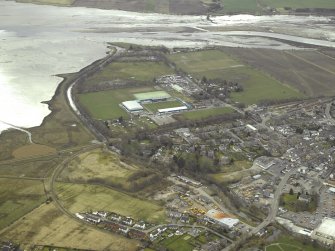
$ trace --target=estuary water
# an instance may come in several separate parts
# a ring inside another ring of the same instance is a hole
[[[84,8],[71,8],[26,4],[0,0],[0,131],[15,126],[27,128],[40,125],[44,117],[50,113],[47,106],[40,102],[50,100],[61,79],[54,75],[61,73],[75,72],[94,61],[106,55],[108,42],[124,42],[148,45],[164,45],[168,47],[203,47],[209,45],[219,45],[237,47],[285,49],[298,49],[284,41],[298,42],[335,48],[335,17],[297,16],[258,16],[244,15],[213,17],[210,21],[204,16],[190,16],[137,13],[113,10],[103,10]]]

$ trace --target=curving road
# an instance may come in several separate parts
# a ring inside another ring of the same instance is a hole
[[[237,246],[241,244],[249,238],[256,234],[262,229],[266,227],[274,221],[278,211],[279,205],[279,200],[283,189],[291,175],[295,172],[292,168],[290,171],[286,173],[284,177],[281,180],[276,189],[272,203],[270,207],[268,216],[257,226],[253,229],[247,234],[243,236],[237,241],[232,244],[234,245],[229,246],[222,250],[223,251],[228,251]]]

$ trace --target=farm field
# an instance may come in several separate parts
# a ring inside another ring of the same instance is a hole
[[[303,94],[310,97],[325,96],[330,96],[335,95],[335,89],[332,87],[335,79],[335,59],[328,55],[328,51],[325,55],[317,51],[282,51],[262,49],[238,49],[230,48],[225,50],[230,54],[239,58],[242,62],[262,70],[274,78],[298,90]]]
[[[263,0],[264,4],[265,5],[273,7],[278,8],[290,7],[294,9],[299,8],[319,8],[334,9],[335,7],[335,2],[332,0],[320,0],[316,1],[312,0],[307,0],[303,1],[299,0]]]
[[[139,0],[129,1],[107,0],[98,0],[100,1],[92,0],[16,0],[19,2],[26,2],[40,4],[48,4],[64,6],[78,6],[105,9],[118,9],[127,11],[146,12],[152,12],[168,14],[205,14],[208,10],[205,5],[210,3],[213,1],[205,0],[185,0],[181,1],[177,0],[172,0],[168,1],[162,0]],[[223,10],[218,10],[219,12],[230,13],[245,13],[260,14],[267,7],[276,8],[280,11],[283,11],[284,7],[289,7],[294,9],[299,8],[319,8],[334,9],[335,7],[334,1],[330,0],[320,0],[316,1],[310,0],[303,1],[297,0],[261,0],[263,1],[255,0],[220,0],[224,7]]]
[[[136,219],[143,219],[150,222],[161,223],[165,221],[165,213],[163,208],[154,202],[136,198],[125,193],[99,186],[93,185],[70,184],[66,183],[57,183],[56,186],[57,195],[65,207],[69,209],[72,213],[83,212],[91,210],[104,210],[119,213],[119,214],[132,217]]]
[[[224,12],[227,13],[258,13],[261,9],[259,5],[257,0],[224,0]]]
[[[12,223],[29,212],[43,203],[46,199],[44,192],[43,183],[40,181],[22,180],[8,179],[0,178],[1,185],[0,188],[0,229],[1,229]]]
[[[200,0],[182,0],[184,1],[176,0],[172,0],[168,1],[164,0],[139,0],[129,1],[107,0],[102,0],[98,1],[94,0],[78,0],[74,2],[74,6],[82,6],[99,8],[106,9],[118,9],[130,11],[143,12],[154,12],[163,13],[170,14],[168,13],[183,14],[205,14],[207,9]]]
[[[281,236],[275,241],[269,245],[265,247],[265,251],[314,251],[326,251],[327,249],[322,248],[313,246],[313,245],[308,244],[304,244],[300,241],[295,239],[293,237],[286,235],[282,235],[284,236]]]
[[[213,108],[197,110],[185,112],[182,113],[175,116],[179,119],[190,120],[199,120],[208,118],[214,116],[222,115],[223,114],[227,114],[235,112],[232,108],[226,107],[222,107],[218,108]]]
[[[15,158],[26,158],[35,156],[48,155],[56,154],[56,149],[45,145],[34,144],[30,144],[18,148],[14,150],[12,154],[14,157]]]
[[[100,119],[104,120],[111,119],[116,119],[121,116],[125,118],[129,117],[128,113],[122,108],[118,105],[121,103],[128,100],[134,100],[134,93],[154,91],[157,90],[150,86],[146,87],[132,88],[126,88],[97,92],[87,93],[83,94],[79,94],[79,102],[87,109],[91,116],[95,119]]]
[[[217,78],[240,83],[244,89],[242,92],[230,94],[233,101],[243,103],[247,105],[258,103],[265,100],[278,100],[303,97],[303,95],[293,88],[280,82],[269,75],[248,66],[233,58],[226,53],[216,50],[211,51],[204,51],[188,53],[183,53],[175,54],[170,57],[176,64],[184,70],[189,72],[200,80],[204,76],[208,79],[213,79]],[[198,71],[199,69],[203,69],[203,71]]]
[[[16,222],[6,230],[0,232],[0,237],[11,240],[17,243],[22,243],[21,248],[28,250],[32,250],[31,247],[35,245],[51,245],[75,249],[96,250],[127,251],[135,251],[139,242],[115,234],[102,232],[86,225],[81,224],[64,215],[51,203],[49,204],[44,204],[31,212]]]
[[[95,85],[101,82],[121,79],[131,81],[138,81],[145,82],[147,85],[152,83],[154,78],[164,75],[171,74],[173,73],[173,70],[162,62],[114,62],[104,67],[102,70],[86,80],[84,84],[87,85]]]
[[[146,108],[146,109],[152,112],[157,112],[159,109],[170,108],[184,106],[184,104],[179,101],[167,101],[165,102],[159,102],[149,103],[142,106]]]
[[[215,71],[220,71],[220,70],[232,67],[241,66],[239,62],[230,57],[222,51],[218,50],[205,50],[201,51],[184,53],[179,53],[171,54],[169,57],[170,60],[176,63],[177,66],[187,72],[201,79],[204,75],[210,78],[213,76],[207,74],[208,72]]]
[[[227,13],[260,13],[266,9],[267,7],[274,8],[281,12],[284,11],[284,8],[287,7],[294,9],[301,8],[316,8],[335,9],[335,2],[332,0],[320,0],[316,1],[310,0],[303,1],[299,0],[261,0],[263,1],[255,0],[224,0],[224,12]]]
[[[40,178],[44,177],[49,173],[51,169],[57,165],[62,160],[56,155],[52,156],[46,156],[38,158],[31,160],[25,160],[18,162],[14,165],[13,164],[9,162],[0,164],[0,176],[24,177],[33,177]]]

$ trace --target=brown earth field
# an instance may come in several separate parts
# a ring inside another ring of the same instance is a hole
[[[6,239],[11,240],[17,243],[22,243],[21,248],[25,248],[25,250],[32,250],[31,247],[35,245],[48,245],[59,246],[69,248],[75,248],[89,250],[131,251],[137,250],[139,242],[134,240],[128,239],[119,235],[100,231],[86,225],[81,224],[76,221],[71,219],[64,215],[52,204],[43,204],[43,205],[34,210],[7,228],[0,232],[0,238],[6,240]]]
[[[145,12],[169,13],[180,14],[205,14],[207,11],[207,7],[199,0],[168,0],[170,1],[162,0],[77,0],[71,5],[74,6],[89,7],[93,8],[108,9],[116,9],[128,11]]]
[[[327,96],[331,96],[335,95],[334,80],[335,82],[335,51],[330,51],[324,52],[316,50],[285,51],[266,49],[253,49],[231,48],[225,48],[224,51],[231,55],[240,59],[241,61],[269,74],[273,77],[282,82],[292,86],[304,94],[311,97]]]
[[[13,151],[12,155],[16,158],[25,158],[35,156],[47,155],[56,153],[56,149],[45,145],[34,144],[30,144],[28,145],[27,145],[20,147]]]

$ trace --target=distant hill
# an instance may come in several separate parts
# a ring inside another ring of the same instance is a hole
[[[129,11],[174,14],[186,14],[190,15],[209,14],[254,14],[258,15],[267,14],[310,14],[335,15],[335,0],[251,0],[16,0],[19,2],[29,2],[39,4],[47,4],[65,6],[77,6],[104,9],[112,9]]]

